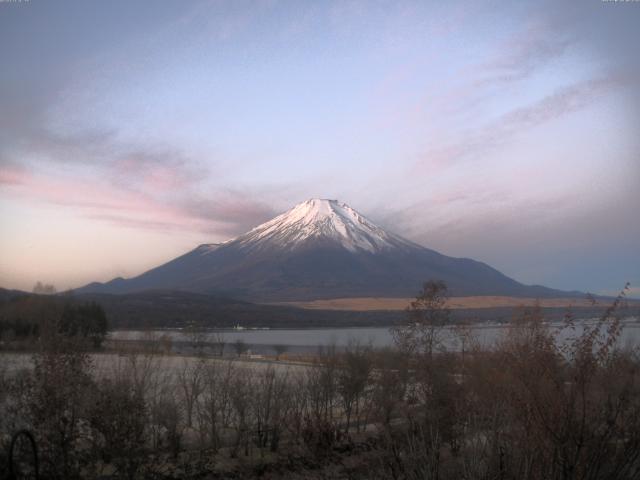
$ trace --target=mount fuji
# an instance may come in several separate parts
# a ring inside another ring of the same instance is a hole
[[[446,281],[452,295],[499,295],[519,297],[558,297],[576,294],[542,287],[524,285],[483,263],[471,259],[449,257],[405,239],[378,226],[347,205],[336,200],[311,199],[233,239],[219,244],[204,244],[181,256],[131,279],[118,278],[106,283],[93,283],[75,291],[82,293],[130,293],[148,290],[181,290],[190,292],[222,294],[254,301],[292,301],[356,297],[412,297],[426,280],[435,279]]]

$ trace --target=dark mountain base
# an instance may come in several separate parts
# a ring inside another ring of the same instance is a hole
[[[390,326],[406,320],[405,311],[369,311],[365,312],[333,310],[309,310],[298,308],[255,304],[222,297],[215,297],[184,292],[147,292],[145,293],[121,295],[89,294],[79,295],[77,299],[95,301],[104,307],[113,328],[129,329],[150,328],[178,328],[194,324],[207,328],[227,328],[239,325],[247,327],[289,328]],[[513,320],[516,309],[509,307],[494,308],[462,309],[452,310],[451,315],[453,321],[506,323]],[[555,321],[563,319],[567,312],[567,308],[542,308],[546,320]],[[595,317],[603,312],[604,307],[578,308],[573,310],[576,317],[583,318]],[[628,308],[628,315],[640,315],[640,305]]]
[[[305,309],[294,307],[250,303],[227,297],[215,296],[187,292],[155,291],[121,295],[103,294],[83,294],[71,296],[44,296],[0,289],[0,320],[32,314],[40,317],[47,312],[46,305],[41,305],[44,300],[54,305],[61,305],[67,302],[97,302],[105,311],[111,329],[179,328],[195,324],[205,328],[230,328],[239,325],[249,328],[256,327],[282,328],[363,327],[387,327],[406,320],[406,313],[400,310],[358,311]],[[450,316],[454,322],[488,322],[507,323],[512,321],[518,310],[510,307],[453,309]],[[603,301],[602,306],[586,308],[573,308],[573,315],[578,318],[590,318],[600,315],[608,303]],[[563,320],[568,308],[549,307],[542,310],[546,319],[550,321]],[[640,303],[632,303],[622,312],[626,316],[640,316]],[[37,312],[29,299],[39,299]],[[21,307],[17,304],[21,302],[25,304]]]

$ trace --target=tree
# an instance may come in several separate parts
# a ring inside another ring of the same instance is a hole
[[[407,308],[407,324],[392,329],[392,334],[396,345],[403,351],[407,353],[421,353],[432,357],[434,350],[442,346],[442,328],[449,323],[450,311],[446,304],[448,298],[447,285],[441,281],[430,280],[425,283],[422,290]]]
[[[229,426],[232,408],[231,403],[231,392],[236,372],[232,362],[223,363],[214,361],[205,364],[203,373],[202,400],[197,406],[199,424],[203,438],[208,438],[210,446],[216,453],[222,444],[222,431]]]
[[[183,329],[183,333],[196,355],[201,355],[206,344],[207,336],[206,330],[200,325],[196,323],[192,323]]]
[[[173,346],[173,342],[171,336],[166,334],[162,334],[159,338],[158,341],[164,354],[168,355],[172,352]]]
[[[28,389],[23,399],[25,403],[22,408],[28,419],[28,424],[35,434],[46,478],[62,478],[69,479],[80,478],[80,472],[88,460],[80,448],[84,435],[81,423],[86,416],[94,384],[92,378],[93,365],[88,354],[78,347],[73,339],[59,338],[43,343],[43,350],[33,355],[34,368],[28,379]]]
[[[57,293],[57,291],[54,285],[50,284],[43,284],[42,282],[38,281],[34,287],[33,289],[33,293],[47,295],[52,295],[56,293]]]
[[[288,408],[290,391],[288,387],[288,373],[279,374],[271,364],[264,372],[254,377],[255,379],[252,383],[252,409],[256,434],[255,441],[262,454],[265,446],[270,446],[271,451],[276,451],[279,445],[281,429],[286,417],[286,412]]]
[[[453,332],[458,344],[460,348],[461,358],[462,364],[462,368],[464,371],[465,361],[465,355],[471,345],[472,347],[475,341],[476,341],[473,330],[470,324],[466,323],[459,323],[453,327]]]
[[[234,342],[233,346],[237,356],[239,357],[244,354],[248,351],[248,347],[246,343],[242,339],[238,339]]]
[[[384,429],[388,431],[393,417],[399,412],[404,404],[406,394],[409,375],[409,359],[404,353],[397,350],[389,349],[387,350],[378,350],[376,358],[377,362],[374,368],[372,396],[372,401],[375,413],[378,421]]]
[[[343,356],[343,361],[338,373],[338,391],[342,400],[346,418],[345,432],[348,433],[353,415],[355,413],[356,426],[359,431],[360,404],[369,381],[373,366],[371,356],[371,348],[361,348],[357,343],[351,343],[347,348]]]
[[[278,344],[277,345],[273,345],[272,347],[276,354],[276,360],[280,360],[280,356],[286,352],[288,351],[289,347],[288,345]]]
[[[120,477],[131,479],[135,478],[144,460],[145,446],[145,427],[147,420],[147,411],[144,399],[134,387],[129,378],[112,380],[104,377],[97,385],[95,397],[89,412],[89,423],[98,435],[93,435],[97,457],[101,458],[103,462],[113,464]]]
[[[186,423],[187,427],[192,428],[194,409],[198,402],[198,399],[202,393],[203,387],[203,378],[204,364],[202,360],[194,362],[189,359],[184,359],[182,368],[178,373],[178,384],[183,395],[185,411]]]
[[[63,303],[58,297],[38,295],[20,295],[5,302],[0,302],[0,334],[6,330],[14,330],[16,339],[21,340],[46,336],[50,336],[55,333],[64,307]]]
[[[226,341],[223,332],[215,332],[212,336],[211,340],[214,346],[214,354],[221,357],[224,355],[224,350],[226,345]]]
[[[60,333],[68,337],[80,337],[85,338],[91,341],[94,348],[99,348],[104,340],[106,336],[108,328],[108,322],[104,311],[101,306],[94,302],[75,305],[67,303],[64,308],[59,322],[58,329]]]
[[[245,456],[249,456],[249,439],[253,424],[252,420],[252,398],[253,394],[252,379],[253,373],[249,370],[246,374],[236,375],[232,380],[229,398],[231,407],[233,422],[236,431],[231,450],[231,458],[237,457],[241,447],[244,447]]]

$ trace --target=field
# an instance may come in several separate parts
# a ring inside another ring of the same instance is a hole
[[[563,308],[567,307],[578,308],[586,308],[594,306],[588,298],[550,298],[544,299],[498,296],[468,296],[466,297],[450,297],[446,305],[452,309],[475,309],[532,306],[537,304],[543,308]],[[306,309],[319,310],[366,311],[404,310],[414,299],[410,298],[364,297],[356,297],[354,298],[344,298],[290,302],[280,302],[273,305],[293,306]],[[630,305],[640,305],[640,301],[629,300]]]
[[[254,360],[248,359],[235,359],[228,357],[221,359],[208,357],[204,359],[199,357],[187,355],[156,355],[150,356],[113,353],[91,353],[90,358],[97,377],[111,377],[130,368],[133,359],[144,359],[151,362],[154,370],[162,371],[164,375],[175,376],[182,370],[201,362],[205,364],[221,367],[231,366],[238,371],[261,373],[268,369],[272,369],[280,373],[285,373],[295,375],[305,371],[308,366],[290,362],[278,362],[265,359]],[[13,375],[25,370],[31,370],[33,366],[33,353],[0,352],[0,362],[2,366],[2,372],[7,375]]]

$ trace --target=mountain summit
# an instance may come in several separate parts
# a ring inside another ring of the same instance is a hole
[[[234,240],[240,246],[252,248],[278,248],[291,250],[318,243],[335,243],[352,252],[365,251],[373,253],[395,248],[414,248],[416,245],[377,226],[346,204],[336,200],[320,199],[311,199],[297,205],[288,211],[267,222],[260,225]]]
[[[538,297],[566,296],[568,292],[562,292],[538,286],[526,286],[504,275],[486,264],[469,259],[448,257],[389,232],[378,226],[349,206],[336,200],[311,199],[237,237],[221,244],[203,244],[190,252],[131,279],[115,279],[104,284],[93,283],[81,288],[79,292],[124,293],[156,289],[167,289],[230,295],[254,301],[280,301],[356,297],[409,297],[414,295],[425,281],[431,279],[445,280],[454,295],[496,295]]]

